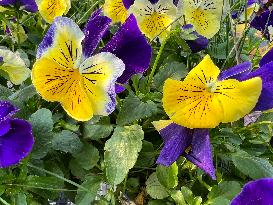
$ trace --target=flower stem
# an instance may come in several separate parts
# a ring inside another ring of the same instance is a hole
[[[11,205],[9,203],[4,200],[4,199],[0,197],[0,202],[5,205]]]
[[[169,36],[162,42],[162,44],[161,45],[158,53],[152,68],[152,70],[149,76],[147,86],[150,91],[151,82],[152,84],[153,77],[157,68],[157,66],[159,62],[161,56],[163,52],[165,46],[168,40]]]

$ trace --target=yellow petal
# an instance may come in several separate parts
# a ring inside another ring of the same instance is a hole
[[[112,112],[115,108],[115,99],[112,97],[115,96],[115,83],[117,78],[124,72],[125,66],[123,62],[118,58],[112,54],[107,52],[103,52],[98,54],[87,59],[81,64],[80,69],[84,89],[92,103],[92,107],[95,115],[107,115]]]
[[[53,21],[56,17],[61,16],[68,12],[68,11],[70,7],[70,0],[39,0],[37,1],[38,9],[39,11],[42,16],[48,23],[52,23]]]
[[[174,122],[170,120],[160,120],[158,121],[153,121],[152,123],[155,128],[158,132],[166,127],[172,123]]]
[[[190,0],[182,0],[181,6],[180,9],[183,13],[185,15],[185,19],[187,24],[192,24],[198,33],[208,38],[211,38],[219,31],[223,7],[223,0],[202,0],[198,1]]]
[[[222,122],[232,122],[237,120],[243,117],[247,114],[251,112],[251,111],[255,106],[258,100],[261,93],[262,87],[262,82],[261,78],[257,77],[246,81],[240,82],[234,79],[225,80],[225,81],[218,82],[216,91],[215,92],[216,97],[221,104],[224,110],[224,117]]]
[[[171,27],[171,23],[175,20],[176,16],[176,8],[173,3],[172,0],[164,0],[166,1],[161,0],[156,3],[157,4],[152,4],[147,0],[137,0],[130,8],[130,12],[134,14],[136,16],[138,24],[142,33],[146,35],[151,40],[157,37],[159,37],[162,42],[168,35],[170,31]]]
[[[78,69],[71,69],[63,67],[51,60],[46,58],[42,58],[37,60],[33,67],[32,72],[32,78],[33,84],[36,89],[45,100],[50,101],[56,101],[61,102],[63,107],[70,116],[77,120],[82,121],[86,121],[90,119],[93,115],[92,105],[83,88],[82,79],[81,81],[80,73]]]
[[[200,84],[198,81],[192,81],[188,80],[183,82],[169,79],[165,83],[163,89],[163,107],[165,111],[172,121],[176,122],[175,123],[188,128],[213,128],[217,126],[221,121],[223,117],[223,110],[219,102],[214,98],[213,99],[213,94],[207,91],[205,85]]]
[[[122,0],[105,0],[105,2],[103,8],[104,14],[110,18],[111,18],[113,23],[123,22],[127,19],[128,13],[128,12],[124,5]]]

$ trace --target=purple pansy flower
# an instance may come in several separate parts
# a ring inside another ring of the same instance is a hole
[[[268,39],[270,39],[270,34],[268,28],[268,27],[273,26],[273,12],[267,9],[259,15],[255,16],[255,18],[251,21],[250,26],[262,32],[264,37],[265,36]]]
[[[1,0],[0,2],[0,6],[9,6],[13,5],[13,6],[17,4],[20,5],[21,8],[27,11],[34,13],[38,11],[38,8],[36,3],[35,0]]]
[[[12,116],[19,110],[15,107],[9,102],[4,101],[0,101],[0,168],[3,168],[18,164],[19,162],[29,154],[32,148],[34,143],[34,139],[31,126],[27,121],[19,119],[12,119]]]
[[[273,179],[271,178],[264,178],[253,181],[249,182],[250,183],[245,184],[241,192],[231,201],[231,205],[273,205]]]
[[[213,165],[213,159],[212,148],[210,142],[208,129],[191,129],[172,123],[160,124],[160,121],[153,123],[159,132],[162,137],[164,142],[164,146],[156,162],[165,166],[169,166],[173,163],[182,155],[183,155],[189,160],[201,169],[206,173],[213,179],[215,179],[215,169]],[[273,63],[267,64],[252,72],[251,71],[252,67],[250,62],[245,62],[222,72],[219,76],[218,80],[232,79],[236,79],[240,81],[244,81],[258,76],[262,78],[263,84],[262,92],[255,108],[254,107],[254,111],[262,111],[273,108]]]
[[[195,53],[196,53],[202,50],[206,49],[209,43],[209,40],[205,37],[201,35],[200,35],[195,31],[193,30],[193,26],[190,24],[188,24],[182,27],[182,29],[186,31],[188,30],[192,30],[190,33],[191,34],[196,35],[197,38],[194,40],[186,40],[186,41],[188,45],[194,54]]]

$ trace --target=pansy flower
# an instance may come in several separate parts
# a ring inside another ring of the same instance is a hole
[[[63,15],[67,14],[67,13],[71,7],[71,1],[69,0],[36,0],[38,7],[39,12],[46,22],[51,23],[52,23],[55,18]]]
[[[220,71],[218,67],[214,64],[208,55],[195,67],[191,70],[183,81],[168,79],[166,81],[163,88],[163,106],[165,111],[172,121],[182,126],[189,128],[214,128],[222,122],[226,123],[235,121],[243,117],[251,111],[255,106],[261,93],[262,87],[262,82],[261,78],[257,77],[247,80],[241,82],[235,79],[219,79]]]
[[[155,39],[157,36],[161,41],[163,40],[167,37],[171,29],[171,24],[175,21],[177,13],[177,7],[174,5],[172,0],[161,0],[157,1],[139,0],[135,0],[134,4],[130,7],[129,11],[133,14],[134,14],[137,19],[138,25],[141,31],[151,40]]]
[[[241,192],[231,201],[231,205],[272,205],[273,203],[273,179],[271,178],[263,178],[254,181],[248,182],[250,183],[245,184]]]
[[[159,121],[153,123],[156,129],[158,130],[162,137],[164,142],[164,146],[156,163],[166,166],[169,166],[179,158],[179,156],[184,155],[189,160],[208,174],[215,180],[215,170],[213,164],[213,159],[212,148],[209,137],[209,129],[190,129],[177,124],[170,120],[165,121]],[[219,85],[226,85],[220,89],[224,90],[228,90],[228,92],[219,91],[217,87],[215,87],[215,92],[222,92],[227,99],[228,106],[235,106],[239,107],[238,116],[242,114],[241,107],[244,107],[244,103],[250,103],[255,99],[247,99],[255,97],[253,95],[256,91],[253,87],[257,86],[258,91],[261,87],[260,83],[262,78],[262,90],[257,103],[253,103],[255,107],[252,111],[262,111],[273,108],[273,91],[272,87],[273,77],[273,62],[261,67],[251,73],[251,62],[245,62],[222,72],[218,77],[218,82],[226,82]],[[213,96],[209,102],[205,96],[198,98],[195,95],[202,85],[201,80],[210,79],[207,75],[213,71],[211,71],[202,69],[201,73],[196,72],[196,67],[188,75],[192,75],[194,71],[195,82],[200,81],[198,84],[193,84],[189,81],[185,79],[184,81],[183,94],[178,95],[179,102],[182,98],[186,100],[191,99],[185,107],[189,109],[196,105],[197,110],[193,113],[196,117],[196,119],[192,118],[191,121],[197,120],[202,117],[207,109],[203,107],[213,102]],[[242,82],[244,87],[246,82],[251,87],[249,91],[254,93],[241,93],[240,87]],[[222,89],[230,83],[238,88],[231,93],[229,89]],[[177,91],[181,93],[180,85],[178,90],[177,87],[173,87],[172,92]],[[225,105],[221,105],[223,110],[213,110],[216,112],[223,112],[225,108]],[[242,95],[245,100],[235,97],[238,95]],[[232,113],[232,107],[225,111],[230,112],[228,114]],[[208,56],[203,60],[211,61]],[[207,66],[207,68],[216,66],[212,64]],[[219,113],[214,113],[216,117],[219,116]],[[206,104],[202,103],[202,99],[206,101]],[[205,68],[206,66],[202,66],[201,68]],[[200,105],[204,105],[199,109]],[[216,93],[217,96],[220,93]]]
[[[192,24],[197,32],[198,33],[203,36],[209,39],[211,38],[219,31],[223,7],[223,0],[181,0],[179,4],[179,9],[178,13],[180,13],[184,15],[186,23],[188,24]],[[183,24],[184,19],[182,18],[181,20]]]
[[[34,13],[37,12],[38,9],[35,0],[1,0],[0,2],[0,6],[11,6],[20,5],[20,8],[27,11]]]
[[[19,119],[12,119],[12,117],[18,110],[11,103],[4,101],[0,101],[0,168],[3,168],[18,164],[21,160],[25,158],[30,152],[32,148],[34,143],[34,139],[31,126],[27,121]]]
[[[100,16],[100,10],[92,15],[83,32],[80,29],[71,19],[63,17],[57,17],[52,24],[42,42],[38,47],[37,60],[33,67],[32,74],[33,83],[37,90],[44,99],[48,101],[58,101],[70,116],[79,121],[86,121],[92,118],[93,115],[107,115],[114,111],[116,102],[115,99],[116,94],[115,87],[116,80],[121,83],[126,83],[133,74],[144,72],[148,67],[151,56],[151,48],[146,40],[139,30],[135,18],[131,15],[113,37],[99,53],[95,54],[94,52],[108,28],[111,21],[108,17]],[[124,87],[118,87],[117,90],[122,91]]]
[[[0,74],[12,82],[13,84],[18,85],[20,84],[27,79],[30,75],[31,71],[26,67],[25,63],[22,58],[21,58],[19,53],[13,53],[12,51],[5,49],[1,48],[0,51],[0,56],[1,60],[0,65]]]

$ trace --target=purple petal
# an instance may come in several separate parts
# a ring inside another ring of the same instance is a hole
[[[265,178],[253,181],[252,181],[246,184],[243,188],[241,192],[231,201],[231,205],[273,205],[273,179],[271,178]]]
[[[132,4],[133,6],[134,0],[123,0],[123,3],[126,9],[129,9]]]
[[[16,5],[14,4],[16,4],[16,0],[1,0],[0,2],[0,6]]]
[[[10,121],[8,118],[7,120],[1,121],[0,122],[0,137],[7,133],[10,129],[11,127]]]
[[[262,66],[272,61],[273,59],[273,48],[267,52],[262,58],[259,63],[260,66]]]
[[[109,28],[110,22],[111,24],[111,19],[105,16],[101,16],[102,11],[99,9],[93,13],[87,24],[84,30],[85,38],[83,42],[83,53],[86,58],[90,57],[93,53],[94,51],[97,47],[103,36],[105,35]]]
[[[3,61],[3,57],[1,55],[0,57],[0,63],[4,62]]]
[[[194,129],[193,137],[192,142],[192,149],[189,154],[186,155],[186,158],[189,160],[209,175],[210,175],[212,179],[216,179],[215,173],[215,169],[213,164],[213,160],[212,149],[210,141],[209,130],[207,129]]]
[[[255,108],[254,107],[254,111],[262,111],[267,110],[273,108],[273,62],[272,62],[265,65],[245,76],[240,79],[245,80],[255,77],[261,77],[262,79],[262,91],[258,101]]]
[[[133,75],[139,73],[144,73],[148,68],[150,63],[152,52],[152,48],[148,43],[146,39],[142,34],[138,27],[137,22],[134,16],[130,15],[126,21],[117,32],[115,35],[102,50],[102,52],[110,52],[114,54],[123,61],[126,67],[124,72],[122,76],[118,78],[117,82],[122,84],[126,84]]]
[[[222,81],[223,80],[230,78],[234,79],[241,80],[242,77],[249,74],[250,73],[252,69],[252,65],[251,62],[245,62],[243,63],[242,63],[233,67],[223,71],[224,72],[221,72],[218,78],[218,80]]]
[[[24,9],[24,10],[34,13],[38,11],[38,8],[36,3],[35,0],[19,0],[20,4],[20,7],[21,5]]]
[[[8,119],[14,115],[18,110],[18,109],[9,102],[7,101],[0,101],[0,122],[4,121]]]
[[[31,150],[34,142],[34,138],[32,134],[32,130],[31,126],[27,121],[16,119],[12,120],[11,121],[11,128],[8,133],[0,137],[0,167],[2,168],[10,166],[17,164],[30,153]]]
[[[175,162],[185,151],[191,144],[192,140],[192,130],[189,129],[181,126],[174,123],[172,123],[166,127],[161,130],[160,129],[160,134],[162,137],[164,142],[164,146],[162,150],[161,151],[159,158],[157,160],[157,164],[161,164],[165,166],[169,166]]]
[[[265,10],[261,15],[258,15],[251,21],[250,26],[260,31],[264,34],[267,39],[270,39],[269,36],[268,26],[272,26],[273,24],[273,12],[270,12],[269,10]]]

